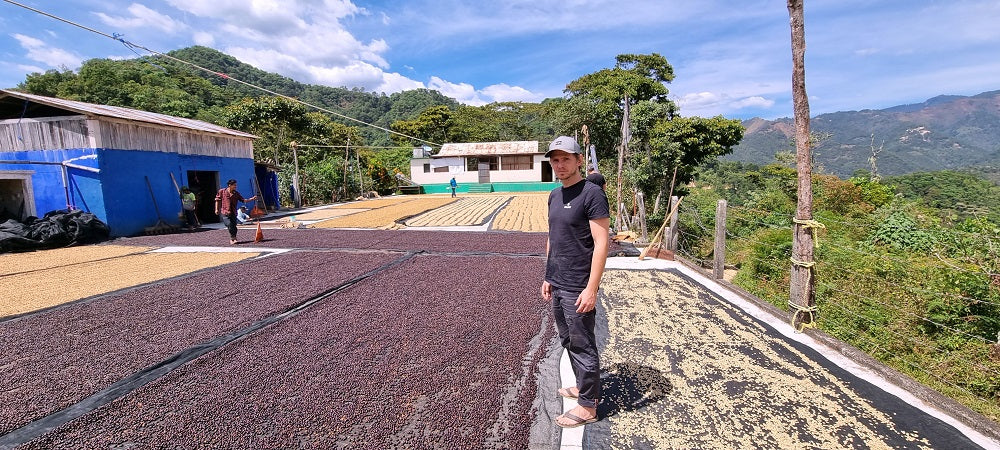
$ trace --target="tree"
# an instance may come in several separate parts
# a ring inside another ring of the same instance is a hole
[[[63,91],[75,81],[77,77],[75,73],[68,69],[60,70],[48,70],[44,73],[35,73],[29,74],[24,82],[18,84],[17,88],[28,93],[45,96],[54,97],[60,97],[64,96]]]
[[[623,117],[624,98],[628,98],[631,106],[641,102],[649,102],[663,105],[668,116],[676,115],[677,107],[667,96],[669,92],[664,83],[670,83],[674,78],[673,68],[664,57],[656,53],[647,55],[623,54],[617,56],[615,67],[585,75],[569,83],[564,91],[570,95],[567,106],[570,113],[568,130],[576,130],[586,123],[591,131],[591,142],[596,146],[599,157],[607,157],[615,154],[615,144],[619,139],[619,131]]]
[[[389,129],[409,136],[439,144],[448,142],[448,131],[451,125],[452,112],[447,106],[439,105],[426,108],[415,118],[411,120],[400,120],[392,123]],[[393,139],[397,145],[419,145],[413,139],[393,134]]]
[[[805,51],[803,0],[788,0],[787,5],[790,17],[792,57],[793,62],[792,87],[796,144],[796,161],[798,177],[798,199],[795,217],[789,304],[794,309],[791,323],[810,325],[814,320],[812,309],[815,302],[815,281],[812,276],[813,254],[813,240],[811,231],[815,229],[812,223],[812,173],[810,145],[809,105],[805,87],[804,55]]]
[[[100,104],[127,107],[181,117],[197,117],[218,123],[219,117],[204,113],[209,108],[226,104],[231,100],[222,90],[202,78],[195,76],[185,67],[160,61],[143,59],[116,61],[105,59],[92,59],[85,62],[76,74],[70,71],[49,71],[44,74],[32,74],[18,87],[30,93]]]
[[[353,147],[362,147],[364,143],[359,130],[336,122],[323,113],[309,112],[305,106],[281,97],[246,98],[225,110],[224,125],[259,136],[255,146],[257,160],[277,164],[294,171],[291,165],[293,153],[289,144],[294,140],[298,145],[296,152],[301,170],[300,196],[305,204],[329,202],[337,191],[350,191],[355,184],[346,185],[345,169],[345,147],[349,141]]]
[[[649,133],[647,152],[637,152],[634,156],[634,171],[637,184],[646,195],[656,192],[653,210],[657,211],[662,197],[669,190],[675,169],[677,174],[676,185],[684,185],[692,179],[694,169],[705,162],[730,153],[743,137],[744,128],[738,119],[729,120],[717,115],[713,118],[691,117],[693,118],[675,117],[671,120],[656,120]]]

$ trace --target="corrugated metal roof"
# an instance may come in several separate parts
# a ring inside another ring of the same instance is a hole
[[[86,115],[117,118],[119,119],[137,121],[160,125],[247,138],[257,138],[254,135],[198,120],[183,118],[117,106],[101,105],[5,90],[0,90],[0,96],[10,96],[33,102],[71,111]]]
[[[508,142],[459,143],[449,143],[443,144],[441,149],[435,158],[450,157],[479,156],[507,155],[522,154],[534,154],[545,153],[538,150],[539,141],[512,141]]]

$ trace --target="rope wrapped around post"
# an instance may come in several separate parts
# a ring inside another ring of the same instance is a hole
[[[789,306],[792,310],[791,324],[797,331],[802,332],[806,328],[815,328],[815,314],[818,308],[814,305],[808,306],[800,305],[789,300]],[[808,229],[812,236],[814,247],[818,249],[819,245],[818,236],[816,232],[817,229],[824,229],[827,227],[820,222],[813,219],[804,219],[792,218],[794,223]],[[805,286],[811,286],[811,280],[816,263],[815,261],[798,261],[794,257],[789,259],[793,265],[807,269]],[[808,315],[808,322],[799,320],[796,324],[796,318],[805,316]]]
[[[793,223],[800,225],[804,228],[808,229],[812,235],[815,249],[819,247],[818,237],[816,233],[816,229],[826,229],[826,226],[822,223],[816,220],[812,219],[804,219],[792,218]]]

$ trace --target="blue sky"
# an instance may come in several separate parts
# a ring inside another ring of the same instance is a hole
[[[435,89],[466,104],[478,105],[495,101],[535,101],[563,95],[565,84],[583,75],[613,66],[617,53],[660,53],[673,65],[676,77],[667,87],[685,116],[761,117],[770,119],[791,116],[789,19],[784,0],[635,0],[508,0],[504,1],[406,0],[17,0],[30,6],[160,52],[196,45],[210,46],[262,69],[308,83],[361,88],[388,93],[420,87]],[[972,95],[1000,87],[1000,0],[805,0],[806,80],[812,115],[838,111],[872,109],[919,102],[941,94]],[[0,87],[13,87],[29,73],[62,67],[74,69],[89,58],[128,58],[136,55],[119,43],[0,0],[0,58]]]

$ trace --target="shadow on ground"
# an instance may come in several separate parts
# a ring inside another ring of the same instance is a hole
[[[623,411],[634,411],[659,401],[672,391],[673,387],[669,380],[657,369],[632,363],[617,363],[602,370],[602,378],[603,400],[598,406],[598,416],[603,419],[613,416]]]

